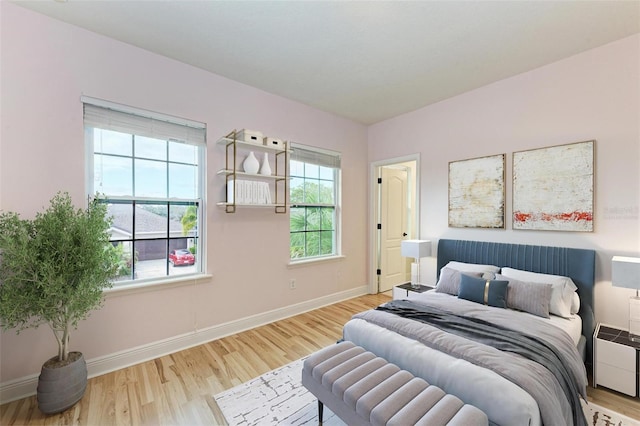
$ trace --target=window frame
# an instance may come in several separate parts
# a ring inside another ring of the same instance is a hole
[[[167,152],[171,149],[169,142],[178,142],[195,146],[196,186],[195,198],[184,198],[170,197],[170,192],[164,197],[147,197],[131,195],[120,195],[96,194],[94,185],[95,157],[94,129],[115,130],[92,123],[88,123],[83,119],[85,146],[85,185],[87,197],[99,196],[102,202],[118,204],[132,204],[131,220],[135,220],[136,204],[152,204],[166,206],[168,213],[174,205],[197,205],[196,234],[192,237],[195,243],[196,251],[195,271],[182,274],[169,274],[168,260],[171,240],[175,240],[167,218],[166,236],[159,238],[166,240],[167,249],[166,256],[167,264],[166,275],[121,280],[113,279],[113,290],[136,288],[187,280],[192,281],[206,276],[207,266],[204,261],[206,257],[206,212],[207,208],[206,197],[207,192],[206,139],[206,124],[97,99],[82,96],[83,108],[87,105],[110,110],[139,118],[153,120],[161,128],[160,135],[141,134],[134,128],[127,131],[121,128],[114,131],[132,135],[132,145],[136,136],[165,140]],[[135,242],[154,240],[136,235],[135,227],[132,227],[132,234],[129,239],[114,239],[110,242],[128,242],[134,251]],[[185,126],[187,137],[197,134],[193,139],[182,140],[172,136],[171,129],[174,125]],[[184,163],[180,161],[172,161],[168,155],[164,160],[157,160],[166,166],[165,170],[168,189],[170,184],[169,177],[169,165]],[[136,157],[135,150],[127,158],[132,160],[131,171],[135,177],[136,159],[148,160],[145,156]],[[166,137],[161,136],[165,126],[169,129]]]
[[[327,203],[319,203],[294,202],[289,198],[290,203],[289,209],[290,217],[289,231],[290,265],[329,260],[344,257],[342,254],[341,233],[342,214],[341,207],[342,202],[341,195],[342,170],[341,165],[341,153],[334,151],[295,143],[291,143],[291,152],[289,156],[289,162],[295,161],[312,165],[329,167],[333,169],[333,196],[334,200],[333,204]],[[334,251],[330,254],[322,254],[310,256],[295,257],[291,257],[291,237],[293,233],[305,232],[322,232],[322,229],[311,231],[291,231],[291,216],[296,208],[321,208],[332,207],[334,211],[333,236],[333,241]],[[302,176],[292,175],[293,167],[289,163],[289,176],[292,181],[289,186],[289,197],[293,189],[293,178],[307,178],[306,173]],[[296,150],[304,152],[303,159],[296,155]],[[326,179],[319,178],[310,178],[319,182]],[[305,162],[305,158],[309,160]]]

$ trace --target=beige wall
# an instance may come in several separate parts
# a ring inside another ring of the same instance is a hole
[[[0,3],[2,47],[2,111],[0,159],[0,206],[28,217],[39,211],[58,190],[67,190],[81,206],[85,192],[85,169],[81,94],[206,123],[208,144],[206,268],[213,278],[184,286],[158,288],[154,291],[109,295],[103,308],[93,313],[71,337],[72,349],[82,351],[90,361],[179,336],[185,336],[229,322],[356,289],[362,290],[367,283],[366,266],[367,162],[366,127],[350,121],[80,29],[43,16],[4,1]],[[257,129],[267,135],[341,152],[343,168],[343,260],[289,268],[289,217],[264,209],[246,209],[230,215],[214,205],[222,197],[224,181],[215,172],[224,167],[224,150],[214,142],[233,129]],[[0,338],[0,380],[1,384],[39,372],[41,364],[58,351],[48,327],[21,333],[3,332]],[[289,289],[290,278],[296,278],[297,289]]]
[[[595,305],[596,320],[622,326],[626,325],[630,290],[610,287],[610,264],[612,255],[640,256],[640,35],[635,35],[514,77],[503,80],[467,93],[369,127],[369,162],[421,153],[421,239],[453,238],[588,248],[597,250]],[[542,231],[513,231],[511,225],[511,162],[512,152],[596,139],[594,233],[578,233]],[[507,153],[506,184],[506,230],[456,229],[448,227],[448,162],[502,153]],[[429,274],[435,279],[435,261],[431,258]]]

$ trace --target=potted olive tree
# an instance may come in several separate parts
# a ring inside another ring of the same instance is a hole
[[[111,286],[111,280],[117,272],[117,253],[109,243],[110,220],[107,216],[107,206],[96,199],[90,200],[87,209],[75,209],[68,193],[58,193],[50,202],[50,206],[33,219],[21,219],[16,212],[0,212],[0,324],[4,330],[14,329],[18,334],[21,330],[46,324],[51,328],[58,344],[58,355],[44,362],[39,379],[37,395],[39,408],[43,413],[50,414],[66,410],[81,399],[86,388],[87,378],[86,362],[81,352],[70,352],[69,343],[70,331],[94,309],[102,305],[103,289]]]

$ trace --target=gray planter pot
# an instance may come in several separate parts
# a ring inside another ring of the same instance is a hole
[[[87,369],[85,360],[81,352],[71,352],[69,355],[69,362],[63,365],[58,365],[56,356],[47,361],[42,367],[37,389],[38,408],[45,414],[52,414],[61,412],[71,407],[81,399],[86,389],[87,383]]]

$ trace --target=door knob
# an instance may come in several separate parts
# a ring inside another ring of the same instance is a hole
[[[405,231],[402,235],[404,237],[406,237],[408,235]]]

